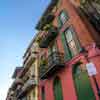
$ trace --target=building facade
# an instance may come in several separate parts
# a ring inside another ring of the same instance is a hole
[[[9,97],[13,99],[6,99],[9,100],[100,100],[100,45],[100,26],[99,28],[100,22],[100,4],[99,0],[51,0],[51,1],[47,8],[41,17],[37,25],[36,26],[37,31],[38,29],[38,33],[34,38],[28,47],[23,57],[23,67],[20,72],[21,73],[16,74],[17,72],[17,68],[15,71],[13,76],[15,80],[9,90],[7,98]],[[92,66],[93,70],[90,70]]]
[[[23,87],[22,85],[20,92],[19,90],[18,100],[38,100],[38,56],[39,50],[38,45],[35,41],[34,39],[33,39],[26,51],[23,57],[23,65],[24,69],[23,70],[19,76],[23,81],[24,82]]]
[[[10,90],[8,92],[8,97],[7,95],[7,100],[38,100],[38,73],[39,59],[38,54],[39,56],[39,49],[38,45],[36,41],[36,39],[38,36],[38,34],[36,38],[33,38],[33,39],[26,50],[25,54],[24,52],[23,61],[23,65],[22,70],[18,73],[17,73],[19,68],[21,67],[19,67],[16,69],[15,70],[13,76],[14,80],[15,79],[12,85]],[[8,98],[9,96],[11,99]],[[14,92],[13,93],[13,94],[10,93]]]
[[[100,88],[99,90],[100,84],[99,78],[100,76],[100,72],[99,74],[100,68],[99,69],[100,63],[100,48],[99,50],[100,39],[99,28],[97,31],[97,27],[93,27],[97,24],[95,23],[91,23],[94,19],[96,23],[96,16],[94,17],[90,20],[90,16],[87,17],[87,13],[81,11],[85,10],[84,11],[88,10],[88,8],[84,10],[84,8],[80,5],[80,1],[76,0],[74,4],[72,0],[51,0],[51,3],[50,3],[45,11],[36,27],[40,32],[39,45],[43,50],[43,54],[40,58],[41,63],[40,64],[40,72],[39,91],[39,100],[91,100],[99,100],[100,96]],[[96,67],[97,72],[98,73],[92,76],[89,76],[87,72],[87,64],[91,64],[92,62],[92,65]],[[77,6],[75,4],[76,2]]]
[[[18,77],[21,72],[23,69],[23,67],[16,67],[12,77],[14,80],[11,86],[8,91],[6,100],[17,100],[17,96],[19,92],[19,90],[23,84],[22,78],[21,80],[19,77]]]

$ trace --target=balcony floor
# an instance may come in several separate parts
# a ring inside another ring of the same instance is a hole
[[[63,68],[64,68],[65,64],[63,63],[64,64],[59,64],[55,63],[57,64],[54,63],[51,68],[51,65],[46,72],[39,78],[41,79],[45,79],[49,77],[50,76],[51,76],[56,72]]]

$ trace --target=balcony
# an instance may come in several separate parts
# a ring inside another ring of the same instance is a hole
[[[17,98],[21,98],[22,97],[31,89],[36,85],[38,84],[36,80],[34,79],[29,79],[23,86],[23,87],[19,89],[17,94]]]
[[[12,85],[12,89],[14,90],[18,87],[16,86],[23,84],[23,80],[19,78],[17,78],[13,81]]]
[[[16,78],[15,80],[15,84],[23,84],[23,80],[19,78]]]
[[[40,68],[40,79],[44,79],[48,78],[48,77],[53,75],[53,73],[57,71],[59,69],[63,68],[64,66],[64,57],[63,53],[57,52],[53,52],[48,58],[48,62],[46,66],[48,67],[46,67]]]
[[[56,37],[58,33],[58,29],[55,27],[54,27],[50,29],[49,30],[46,35],[45,33],[41,38],[41,40],[39,44],[40,48],[47,48],[51,41],[53,41]]]
[[[27,91],[33,87],[35,85],[37,85],[37,81],[34,79],[29,79],[24,85],[22,89],[24,90],[22,91]]]
[[[46,24],[51,23],[53,20],[55,16],[53,15],[55,14],[51,13],[54,7],[58,4],[59,0],[51,0],[51,3],[50,3],[45,11],[39,21],[37,25],[36,24],[36,29],[39,30],[43,30],[43,28],[45,25]],[[48,21],[48,15],[50,19]],[[53,16],[54,16],[54,17],[53,17]]]
[[[24,58],[24,63],[23,61],[24,67],[29,66],[30,66],[35,59],[36,57],[36,53],[31,51],[29,52],[28,52]]]
[[[16,90],[16,95],[14,95],[18,98],[19,97],[22,90],[21,89],[21,88],[17,89]]]
[[[50,24],[54,19],[55,16],[53,14],[49,14],[45,16],[44,16],[42,20],[41,19],[40,28],[42,31],[43,29],[46,24]]]
[[[47,64],[42,64],[40,65],[39,74],[40,79],[43,74],[44,74],[48,67]]]

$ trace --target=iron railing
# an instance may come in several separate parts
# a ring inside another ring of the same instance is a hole
[[[44,79],[48,77],[49,76],[50,76],[59,69],[64,67],[64,54],[59,52],[52,52],[54,53],[50,53],[52,54],[48,56],[48,61],[47,65],[43,66],[42,65],[42,69],[40,65],[40,79]]]

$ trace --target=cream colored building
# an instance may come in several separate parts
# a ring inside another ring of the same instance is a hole
[[[39,32],[33,39],[26,50],[26,52],[24,54],[23,59],[23,63],[22,67],[16,67],[15,72],[14,70],[13,76],[12,76],[14,80],[11,86],[11,87],[8,92],[6,100],[39,100],[38,95],[38,91],[39,87],[38,89],[39,85],[38,87],[39,79],[39,62],[40,50],[38,44],[38,38]]]
[[[19,100],[38,100],[38,74],[39,60],[39,49],[38,44],[36,40],[36,38],[34,38],[28,47],[23,57],[23,65],[24,69],[23,70],[19,76],[24,82],[24,83],[19,94],[18,99]]]

